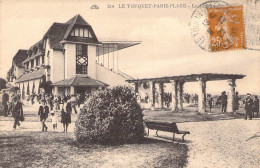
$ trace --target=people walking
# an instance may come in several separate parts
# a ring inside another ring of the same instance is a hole
[[[213,105],[213,99],[209,93],[208,95],[208,99],[209,111],[211,114],[211,110]]]
[[[60,109],[59,104],[60,106],[59,102],[58,97],[56,94],[53,101],[55,102],[53,102],[54,104],[54,110],[56,111]]]
[[[64,107],[62,108],[61,115],[61,123],[63,124],[63,128],[64,128],[63,132],[67,132],[68,126],[70,122],[71,124],[71,113],[72,111],[71,104],[69,101],[65,106],[65,110]]]
[[[255,98],[253,102],[253,106],[252,110],[253,114],[253,118],[254,116],[255,118],[254,113],[256,113],[256,117],[258,117],[259,111],[259,100],[257,96],[255,96]]]
[[[70,102],[71,102],[71,106],[75,113],[76,115],[77,113],[76,107],[77,105],[77,99],[74,93],[71,97]]]
[[[2,101],[2,103],[4,115],[6,118],[8,115],[8,107],[9,95],[5,92],[7,91],[3,90]]]
[[[245,120],[247,120],[247,116],[249,116],[250,121],[252,118],[252,112],[253,100],[251,99],[251,95],[249,94],[248,93],[245,101]]]
[[[221,101],[222,111],[220,112],[225,113],[226,113],[227,103],[227,96],[225,91],[224,90],[221,94],[220,99]]]
[[[18,100],[16,96],[14,98],[13,96],[14,104],[13,112],[14,122],[13,128],[14,132],[15,130],[18,124],[19,127],[20,126],[20,122],[18,121],[24,121],[23,112],[22,103],[19,101]]]
[[[47,100],[43,99],[41,100],[41,104],[39,108],[38,114],[40,117],[40,121],[42,124],[42,130],[43,132],[46,131],[46,133],[48,128],[45,123],[47,118],[48,118],[48,114],[50,110],[49,111],[49,106],[47,106],[46,101]]]
[[[51,113],[51,122],[53,127],[53,131],[57,130],[57,123],[58,121],[56,113],[53,111]]]
[[[236,92],[233,99],[233,112],[236,112],[239,108],[239,99],[238,92]]]

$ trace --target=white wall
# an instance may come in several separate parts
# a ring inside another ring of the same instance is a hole
[[[65,49],[65,79],[68,79],[74,77],[76,73],[76,44],[72,44],[66,43],[64,47]]]
[[[88,45],[88,76],[89,76],[94,79],[96,79],[96,46],[94,46]]]
[[[126,79],[112,71],[111,71],[106,68],[104,68],[104,67],[97,64],[96,65],[96,71],[97,69],[96,74],[97,78],[96,79],[102,82],[107,83],[111,87],[119,85],[124,85],[133,87],[132,86],[132,85],[125,81]]]
[[[48,65],[48,61],[47,57],[48,51],[50,51],[50,55],[49,55],[51,59],[52,52],[51,54],[52,49],[50,48],[49,39],[49,37],[46,41],[46,46],[44,58],[45,62],[45,65]]]
[[[54,83],[64,79],[65,74],[64,69],[65,57],[62,51],[58,50],[52,50],[52,54],[51,65],[50,64],[51,68],[50,74],[51,80]]]

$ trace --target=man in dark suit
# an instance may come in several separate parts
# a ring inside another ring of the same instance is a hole
[[[247,116],[249,116],[250,121],[252,118],[252,112],[253,100],[251,99],[251,95],[249,94],[248,93],[245,101],[245,120],[247,120]]]
[[[4,109],[4,115],[5,117],[8,116],[8,107],[9,95],[4,91],[6,90],[3,90],[2,101],[2,105]]]
[[[222,112],[225,113],[226,113],[227,103],[227,96],[225,91],[223,91],[221,97],[220,97],[222,108]]]
[[[14,104],[13,113],[14,121],[13,130],[15,130],[17,125],[20,126],[20,125],[19,121],[23,121],[23,112],[22,103],[19,101],[18,100],[16,96],[14,98],[13,96]]]

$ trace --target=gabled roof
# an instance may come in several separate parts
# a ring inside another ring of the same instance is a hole
[[[17,66],[23,66],[22,63],[27,57],[27,51],[29,50],[25,50],[19,49],[15,56],[13,58],[13,65],[15,62]]]
[[[36,43],[30,47],[28,51],[33,49],[34,47],[38,47],[38,45],[43,43],[43,39],[40,40]]]
[[[64,36],[69,25],[68,24],[60,23],[53,23],[53,24],[49,29],[44,36],[44,38],[47,37],[49,37],[50,43],[50,47],[54,49],[63,49],[62,43],[61,45],[60,43],[64,38]]]
[[[69,79],[65,79],[52,84],[54,86],[61,86],[65,87],[70,86],[75,86],[80,87],[78,86],[85,87],[105,87],[109,85],[107,84],[102,82],[94,79],[86,75],[75,75],[75,76]]]
[[[85,25],[89,25],[84,19],[84,18],[80,15],[79,14],[75,16],[65,23],[68,24],[74,24]]]
[[[44,36],[44,38],[45,38],[49,37],[50,41],[50,47],[54,49],[63,49],[61,42],[67,41],[78,42],[90,43],[99,44],[99,42],[92,28],[83,18],[83,17],[78,14],[65,23],[53,23],[53,24],[49,29]],[[69,35],[72,30],[75,26],[80,26],[84,26],[88,28],[92,36],[92,38],[74,37],[70,37]]]

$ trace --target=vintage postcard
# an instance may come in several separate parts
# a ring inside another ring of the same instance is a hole
[[[257,168],[260,164],[260,122],[259,107],[260,85],[260,0],[161,0],[91,0],[37,0],[0,0],[0,167],[48,167],[127,168],[180,167],[199,168],[203,167],[214,168]]]

